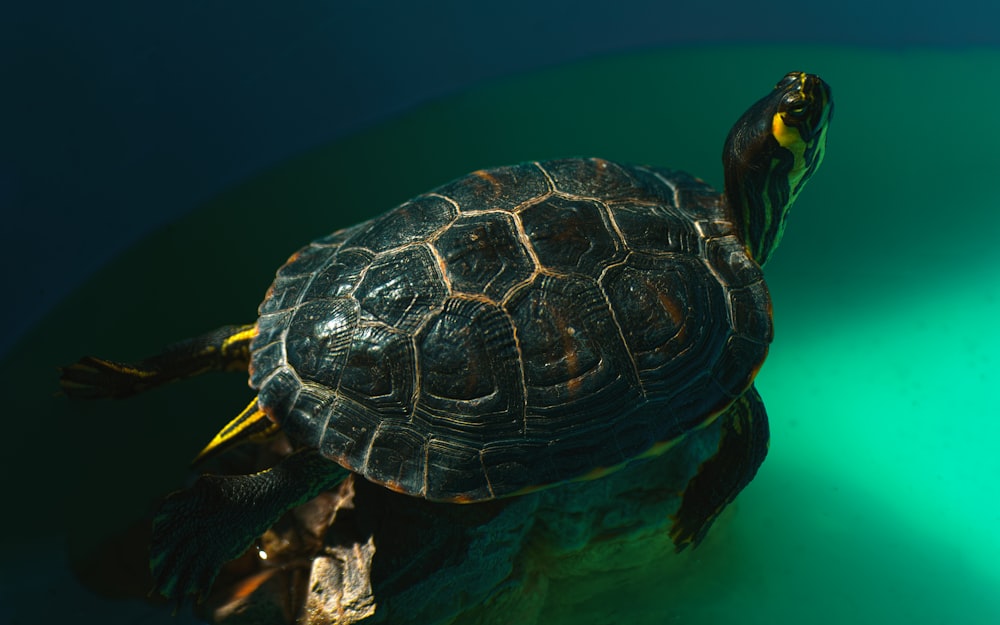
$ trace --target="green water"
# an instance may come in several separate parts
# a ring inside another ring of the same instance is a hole
[[[1000,258],[994,236],[1000,226],[1000,193],[995,186],[1000,117],[992,114],[1000,87],[987,76],[1000,62],[997,52],[868,51],[783,47],[664,51],[605,59],[512,78],[459,94],[283,164],[212,201],[128,252],[61,305],[1,363],[8,421],[4,471],[8,505],[18,512],[3,517],[0,613],[12,622],[55,622],[65,615],[48,597],[66,596],[80,606],[81,617],[104,622],[170,622],[166,611],[96,598],[73,585],[63,558],[76,562],[185,479],[185,463],[251,396],[240,376],[212,375],[126,402],[78,405],[53,396],[56,366],[89,352],[128,359],[216,325],[250,321],[276,267],[296,248],[316,236],[376,214],[421,191],[478,167],[577,154],[682,167],[721,186],[721,144],[731,122],[789,69],[819,73],[833,86],[836,108],[824,167],[801,197],[767,274],[774,300],[776,339],[758,382],[771,416],[772,450],[758,477],[738,499],[729,518],[686,561],[651,570],[646,582],[619,589],[590,584],[586,610],[593,623],[1000,623],[999,453],[1000,410],[994,400],[1000,352]],[[608,601],[624,599],[629,611],[608,611]],[[551,623],[563,617],[558,601],[546,615]]]

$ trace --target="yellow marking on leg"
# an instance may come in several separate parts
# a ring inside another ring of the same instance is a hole
[[[197,455],[193,462],[197,463],[208,457],[240,443],[252,440],[262,440],[276,433],[279,428],[278,424],[271,421],[264,411],[259,407],[256,396],[245,409],[218,432],[211,442]]]
[[[248,343],[257,335],[257,326],[255,324],[245,326],[238,332],[226,338],[221,346],[224,353],[235,344],[242,343]]]
[[[241,327],[238,331],[224,339],[220,346],[220,351],[226,362],[224,369],[228,371],[237,371],[244,370],[249,366],[251,341],[257,335],[258,329],[256,324],[252,324]]]

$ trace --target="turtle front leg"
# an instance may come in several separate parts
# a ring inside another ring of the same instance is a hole
[[[224,327],[194,338],[179,342],[168,347],[161,353],[133,363],[123,363],[87,356],[68,366],[60,369],[60,389],[69,397],[86,399],[127,397],[172,381],[197,375],[212,370],[246,370],[249,363],[249,347],[256,330],[254,325],[238,325]]]
[[[670,535],[678,553],[690,545],[696,547],[705,536],[713,523],[723,510],[755,476],[767,453],[769,444],[769,429],[766,411],[762,400],[755,387],[751,387],[718,418],[723,420],[718,452],[702,463],[694,477],[688,483],[683,493],[680,507],[673,517]]]
[[[297,452],[285,458],[274,467],[256,474],[243,476],[226,476],[204,475],[189,489],[168,496],[154,516],[150,555],[150,566],[154,583],[153,591],[178,602],[193,594],[199,602],[210,588],[222,566],[228,561],[240,556],[287,511],[338,485],[348,474],[347,470],[322,456],[318,450],[309,449]]]

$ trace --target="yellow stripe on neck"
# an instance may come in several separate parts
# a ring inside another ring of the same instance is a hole
[[[787,205],[791,206],[795,201],[801,188],[801,183],[808,170],[808,164],[806,160],[806,151],[809,146],[802,138],[798,129],[785,123],[780,112],[776,113],[772,120],[772,132],[781,147],[789,151],[793,157],[792,167],[788,174],[788,183],[789,193]],[[819,153],[815,155],[813,159],[819,159],[814,163],[813,170],[818,167],[822,159],[822,153],[824,146],[826,128],[824,127],[816,140]]]
[[[805,162],[804,153],[806,148],[806,144],[803,140],[797,128],[787,125],[784,121],[781,113],[777,113],[773,116],[772,123],[772,133],[775,138],[782,147],[792,152],[794,159],[794,163],[792,172],[798,172],[805,168]]]

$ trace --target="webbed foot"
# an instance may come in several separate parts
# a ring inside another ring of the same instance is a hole
[[[169,495],[154,516],[151,546],[150,566],[154,582],[153,592],[179,602],[190,595],[202,601],[225,562],[238,557],[286,511],[339,484],[347,474],[346,470],[325,458],[317,450],[303,450],[288,456],[272,469],[246,476],[224,476],[204,475],[189,489]]]
[[[200,478],[190,489],[171,494],[162,503],[153,520],[153,533],[150,548],[150,567],[153,578],[153,592],[178,601],[193,595],[198,603],[202,600],[224,564],[244,553],[258,536],[269,527],[268,519],[253,519],[241,497],[241,478],[222,477],[207,475]]]
[[[133,395],[154,386],[158,375],[157,371],[139,366],[116,362],[87,356],[68,366],[60,368],[60,389],[67,396],[76,399],[120,398]]]

